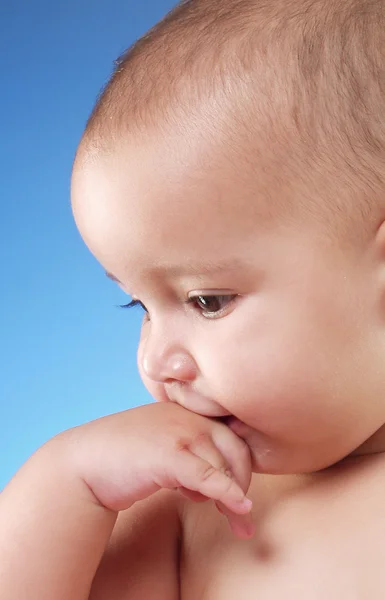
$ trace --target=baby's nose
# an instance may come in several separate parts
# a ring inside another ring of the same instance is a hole
[[[143,370],[147,377],[154,381],[164,383],[170,381],[177,381],[186,382],[195,380],[197,372],[196,364],[193,358],[188,352],[179,350],[171,352],[166,350],[163,352],[152,352],[144,350],[143,355],[142,364]]]

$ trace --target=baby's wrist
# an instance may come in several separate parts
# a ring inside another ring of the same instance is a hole
[[[73,481],[75,487],[81,490],[83,487],[83,493],[91,502],[100,504],[87,481],[89,475],[84,454],[87,454],[82,441],[82,426],[78,426],[61,432],[46,442],[41,450],[46,456],[43,460],[51,461],[56,467],[58,478],[64,481]]]
[[[103,445],[98,435],[98,431],[94,432],[93,422],[72,428],[62,432],[50,440],[47,444],[52,446],[50,452],[58,453],[63,470],[71,477],[75,478],[83,487],[83,491],[86,500],[95,505],[97,505],[109,512],[118,514],[118,510],[111,509],[107,502],[103,502],[103,491],[107,485],[106,478],[111,475],[103,462],[103,453],[101,449]]]

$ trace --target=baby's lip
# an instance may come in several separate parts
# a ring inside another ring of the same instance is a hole
[[[226,411],[215,401],[209,397],[200,394],[190,389],[169,386],[169,387],[166,391],[169,401],[174,402],[191,411],[201,415],[219,420],[226,418],[232,415]]]

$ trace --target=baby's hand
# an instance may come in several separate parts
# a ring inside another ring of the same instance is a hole
[[[92,491],[99,503],[114,511],[127,509],[134,503],[149,496],[162,488],[179,489],[193,500],[213,499],[221,513],[226,515],[234,533],[240,537],[249,537],[254,533],[250,514],[251,502],[244,497],[251,479],[251,460],[248,446],[223,423],[191,412],[174,403],[165,402],[151,404],[108,416],[67,431],[60,435],[68,437],[71,442],[72,455],[80,475]]]

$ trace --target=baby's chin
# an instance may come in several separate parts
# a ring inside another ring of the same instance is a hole
[[[344,457],[331,457],[329,451],[322,455],[313,455],[309,449],[284,447],[276,442],[271,438],[267,436],[243,422],[234,416],[230,416],[223,419],[223,422],[239,437],[246,443],[249,448],[252,461],[252,472],[258,474],[285,475],[309,475],[325,469],[332,466]]]

